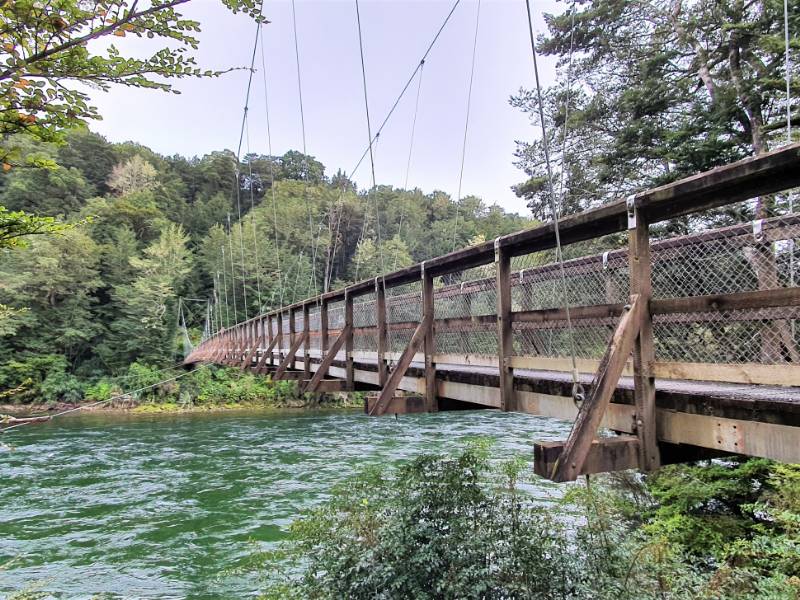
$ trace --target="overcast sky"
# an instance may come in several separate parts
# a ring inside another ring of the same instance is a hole
[[[508,98],[522,87],[533,87],[533,73],[524,0],[482,0],[462,196],[472,194],[524,215],[527,207],[509,188],[525,177],[512,163],[516,139],[532,139],[537,134],[526,116],[509,105]],[[300,63],[308,152],[325,164],[328,175],[340,168],[349,172],[368,145],[354,0],[296,0]],[[114,142],[135,140],[162,154],[202,155],[216,149],[237,149],[248,71],[237,71],[215,79],[177,81],[181,95],[125,88],[93,94],[104,119],[91,127]],[[457,195],[474,30],[478,5],[477,0],[462,0],[424,65],[417,124],[408,185],[428,192],[438,189]],[[452,0],[360,0],[370,112],[374,132],[388,111],[452,6]],[[271,23],[263,27],[273,154],[302,148],[300,118],[290,1],[266,0],[264,13]],[[233,15],[217,0],[194,0],[182,10],[185,16],[199,21],[203,29],[197,60],[201,67],[215,69],[249,65],[255,34],[254,21],[243,15]],[[416,90],[415,81],[385,128],[375,153],[377,183],[404,185]],[[264,89],[259,51],[250,103],[250,150],[267,153]],[[538,31],[545,27],[541,14],[559,9],[553,0],[532,2]],[[147,41],[113,39],[124,51],[142,55],[149,46]],[[370,186],[369,164],[365,161],[354,177],[361,188]],[[543,61],[544,84],[554,80],[552,61]]]

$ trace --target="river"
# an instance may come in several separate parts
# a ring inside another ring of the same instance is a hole
[[[278,542],[296,515],[324,499],[331,486],[370,462],[388,465],[424,451],[452,451],[474,436],[493,438],[495,454],[532,454],[532,440],[565,438],[569,424],[521,414],[479,411],[373,418],[351,411],[325,412],[281,412],[194,413],[174,415],[83,414],[19,429],[0,436],[0,506],[0,595],[26,588],[49,591],[58,598],[87,598],[99,594],[130,598],[250,598],[258,589],[257,576],[225,575],[255,549]],[[554,485],[541,481],[529,488],[544,503],[558,494]]]

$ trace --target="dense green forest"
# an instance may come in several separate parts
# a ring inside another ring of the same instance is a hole
[[[317,290],[328,289],[450,251],[454,231],[459,246],[524,228],[530,221],[470,196],[457,206],[447,194],[380,186],[369,192],[360,191],[339,173],[327,177],[324,165],[293,150],[279,157],[249,155],[239,165],[231,152],[221,150],[199,158],[164,157],[134,143],[113,144],[86,129],[70,131],[61,146],[19,135],[10,139],[25,166],[12,168],[0,175],[0,204],[9,210],[54,217],[72,227],[52,235],[31,237],[25,250],[5,250],[0,262],[0,386],[12,400],[76,401],[99,379],[128,374],[132,364],[162,367],[181,360],[183,348],[178,330],[178,302],[181,297],[192,335],[197,339],[205,322],[206,301],[214,298],[215,279],[219,282],[218,299],[225,325],[305,297]],[[376,213],[380,215],[381,245],[376,244]]]

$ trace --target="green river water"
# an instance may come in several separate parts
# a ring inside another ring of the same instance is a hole
[[[58,598],[89,598],[98,594],[124,598],[249,598],[258,593],[258,575],[225,575],[257,547],[276,543],[299,513],[324,499],[330,487],[368,463],[388,465],[426,451],[436,452],[456,449],[472,436],[494,438],[493,452],[532,455],[532,440],[564,438],[568,423],[519,414],[482,411],[370,418],[354,411],[294,413],[243,412],[160,415],[91,414],[64,418],[0,435],[0,537],[0,597],[25,588],[49,591]],[[543,503],[557,495],[554,485],[539,481],[529,489]]]

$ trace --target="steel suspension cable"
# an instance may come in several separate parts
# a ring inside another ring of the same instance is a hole
[[[317,296],[316,267],[316,249],[317,245],[313,235],[313,222],[310,204],[308,197],[308,182],[309,170],[307,154],[306,134],[303,97],[302,93],[301,72],[297,27],[296,10],[296,4],[295,0],[291,0],[292,17],[296,65],[296,69],[300,115],[303,153],[304,175],[303,179],[304,185],[304,198],[308,217],[310,240],[312,255],[312,268],[311,277],[313,285],[314,295]]]
[[[565,203],[568,186],[564,184],[568,179],[567,141],[569,129],[569,125],[571,86],[572,66],[573,62],[574,44],[574,30],[576,7],[574,0],[572,6],[570,24],[570,45],[568,59],[566,78],[565,107],[565,112],[563,129],[562,134],[561,167],[560,188],[559,192],[560,204],[563,207]]]
[[[418,83],[413,117],[411,131],[404,183],[403,189],[408,192],[408,182],[412,157],[417,119],[418,114],[421,88],[424,68],[421,68],[419,72]],[[397,237],[401,239],[402,228],[404,220],[406,204],[403,204],[400,215]],[[397,271],[397,263],[399,247],[395,248],[393,271]]]
[[[374,144],[377,140],[416,76],[421,69],[426,60],[439,38],[461,0],[456,0],[418,63],[398,95],[390,109],[373,136],[370,143]],[[354,175],[369,152],[369,145],[364,151],[355,166],[350,172],[350,178]]]
[[[786,119],[787,143],[791,143],[792,139],[791,104],[791,68],[790,45],[789,13],[788,0],[784,0],[784,32],[785,54],[785,74],[786,96]]]
[[[459,4],[461,0],[455,0],[455,1],[441,24],[432,40],[390,108],[370,142],[374,146],[378,140],[383,129],[388,122],[416,76],[420,72],[428,57]],[[351,179],[360,167],[370,150],[369,144],[362,153],[355,165],[345,176]],[[341,220],[341,212],[337,218],[336,239],[338,239],[338,233]],[[345,193],[345,186],[343,185],[339,199],[341,203]],[[334,246],[331,261],[332,264],[334,258],[337,244],[334,241]],[[363,234],[364,224],[362,224],[362,233],[358,240],[360,241]]]
[[[531,49],[532,54],[537,95],[539,116],[542,134],[542,142],[548,178],[548,193],[553,219],[557,259],[562,290],[563,302],[567,324],[572,366],[573,400],[583,400],[583,391],[578,375],[574,331],[570,312],[568,290],[560,235],[559,212],[554,192],[552,167],[550,159],[549,146],[538,65],[532,15],[530,5],[530,0],[525,0]]]
[[[258,237],[254,211],[255,207],[254,192],[254,185],[252,165],[252,157],[250,149],[249,119],[247,119],[246,132],[246,146],[248,158],[248,169],[250,200],[250,219],[252,228],[255,272],[256,276],[258,306],[257,315],[263,310],[260,280],[260,269],[258,245]]]
[[[461,158],[456,206],[456,212],[453,230],[453,236],[452,251],[455,251],[457,238],[459,213],[461,198],[464,167],[471,107],[471,102],[475,68],[477,44],[478,39],[481,5],[481,0],[478,0],[477,5],[470,74],[467,98],[467,102]]]
[[[371,181],[372,185],[367,196],[367,204],[369,204],[369,198],[370,192],[376,192],[376,186],[375,165],[369,107],[363,43],[362,29],[359,5],[358,0],[355,0],[361,69],[365,108],[368,137],[368,143],[371,171]],[[375,202],[376,234],[381,267],[381,273],[386,273],[384,258],[381,235],[381,231],[379,205],[377,194],[374,194]],[[358,274],[358,263],[355,270]]]
[[[284,288],[279,247],[277,215],[277,204],[275,190],[274,165],[271,132],[268,93],[266,61],[265,56],[263,30],[261,31],[261,50],[262,76],[264,89],[265,111],[270,172],[270,183],[272,206],[275,247],[275,258],[279,284],[279,305],[282,310],[284,303]]]
[[[227,217],[229,250],[229,257],[231,270],[232,282],[231,286],[233,309],[234,323],[239,323],[236,297],[235,274],[235,268],[233,256],[233,243],[232,238],[233,232],[231,224],[230,214],[228,213]]]
[[[225,263],[225,250],[224,245],[221,248],[222,265],[223,285],[224,298],[225,304],[226,322],[226,326],[229,327],[231,323],[229,307],[228,299],[227,286],[227,267]]]

